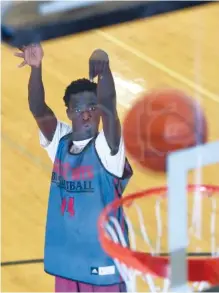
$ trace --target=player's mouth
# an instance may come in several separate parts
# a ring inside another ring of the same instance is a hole
[[[87,122],[86,121],[83,125],[83,127],[87,129],[91,128],[91,123]]]

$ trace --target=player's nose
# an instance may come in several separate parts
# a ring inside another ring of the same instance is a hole
[[[89,111],[83,111],[82,114],[82,119],[85,121],[89,120],[91,117],[91,115]]]

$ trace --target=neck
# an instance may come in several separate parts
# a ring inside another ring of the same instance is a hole
[[[85,132],[79,132],[73,131],[72,134],[72,140],[75,141],[79,141],[88,139],[93,137],[97,134],[91,131]]]

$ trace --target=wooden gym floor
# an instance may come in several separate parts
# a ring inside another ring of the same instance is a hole
[[[118,95],[118,109],[122,120],[130,104],[141,92],[155,87],[168,86],[181,89],[187,93],[201,100],[208,119],[210,141],[219,140],[219,47],[218,39],[219,15],[219,3],[214,4],[135,22],[121,25],[48,42],[44,43],[45,56],[43,64],[43,76],[46,92],[47,101],[60,119],[66,121],[65,109],[62,98],[65,88],[71,81],[80,77],[88,77],[88,58],[94,48],[103,48],[110,54],[111,66],[115,76]],[[27,86],[29,75],[29,68],[17,69],[19,60],[14,57],[12,49],[2,45],[2,262],[20,260],[39,259],[43,258],[44,234],[51,166],[50,161],[45,152],[39,147],[37,127],[29,112],[27,102]],[[2,266],[2,292],[38,292],[53,291],[54,279],[44,273],[42,263],[37,264]],[[167,178],[142,170],[132,162],[135,173],[126,193],[164,184]],[[208,183],[218,184],[219,165],[215,165],[204,169],[203,182]],[[151,221],[146,217],[153,203],[149,201],[143,208],[146,220]],[[202,244],[205,251],[210,249],[209,239],[205,239]],[[205,217],[210,216],[206,210]],[[190,181],[194,180],[191,175]]]

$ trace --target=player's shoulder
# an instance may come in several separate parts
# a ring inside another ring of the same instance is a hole
[[[105,135],[103,130],[101,130],[98,134],[96,138],[96,142],[100,141],[104,139],[105,139]]]
[[[106,151],[107,148],[108,152],[110,150],[108,144],[103,130],[101,130],[98,134],[96,138],[95,143],[96,147],[101,150],[101,148],[104,152],[104,148],[103,150],[104,147]]]
[[[68,124],[62,121],[58,121],[57,124],[57,128],[55,129],[59,131],[56,132],[58,132],[62,135],[60,136],[64,136],[72,132],[72,127]]]
[[[57,124],[55,132],[53,136],[53,137],[52,141],[48,141],[46,137],[45,137],[41,131],[39,132],[40,136],[40,143],[43,148],[48,148],[48,147],[52,148],[56,148],[57,146],[57,145],[61,139],[63,137],[67,135],[72,132],[72,130],[71,126],[66,123],[61,121],[57,121]]]
[[[108,151],[110,151],[111,154],[111,152],[107,142],[106,137],[103,130],[101,130],[98,134],[96,138],[96,141],[95,142],[97,146],[103,146],[107,147]],[[122,147],[124,143],[123,137],[121,134],[120,143],[120,148]]]
[[[71,126],[66,123],[61,121],[57,121],[57,124],[55,132],[53,136],[52,141],[48,141],[41,131],[40,132],[40,144],[47,152],[52,161],[54,162],[55,157],[58,147],[60,143],[61,139],[67,135],[72,132],[72,130]]]
[[[114,175],[114,176],[121,177],[124,171],[125,159],[125,154],[124,141],[122,136],[121,135],[119,149],[117,153],[114,155],[111,154],[111,150],[108,144],[103,130],[101,131],[100,131],[96,139],[95,144],[96,150],[100,160],[103,165],[107,171]]]
[[[68,124],[64,122],[60,121],[58,121],[57,127],[55,135],[57,135],[57,139],[59,142],[60,143],[64,141],[68,140],[72,133],[72,127]]]

